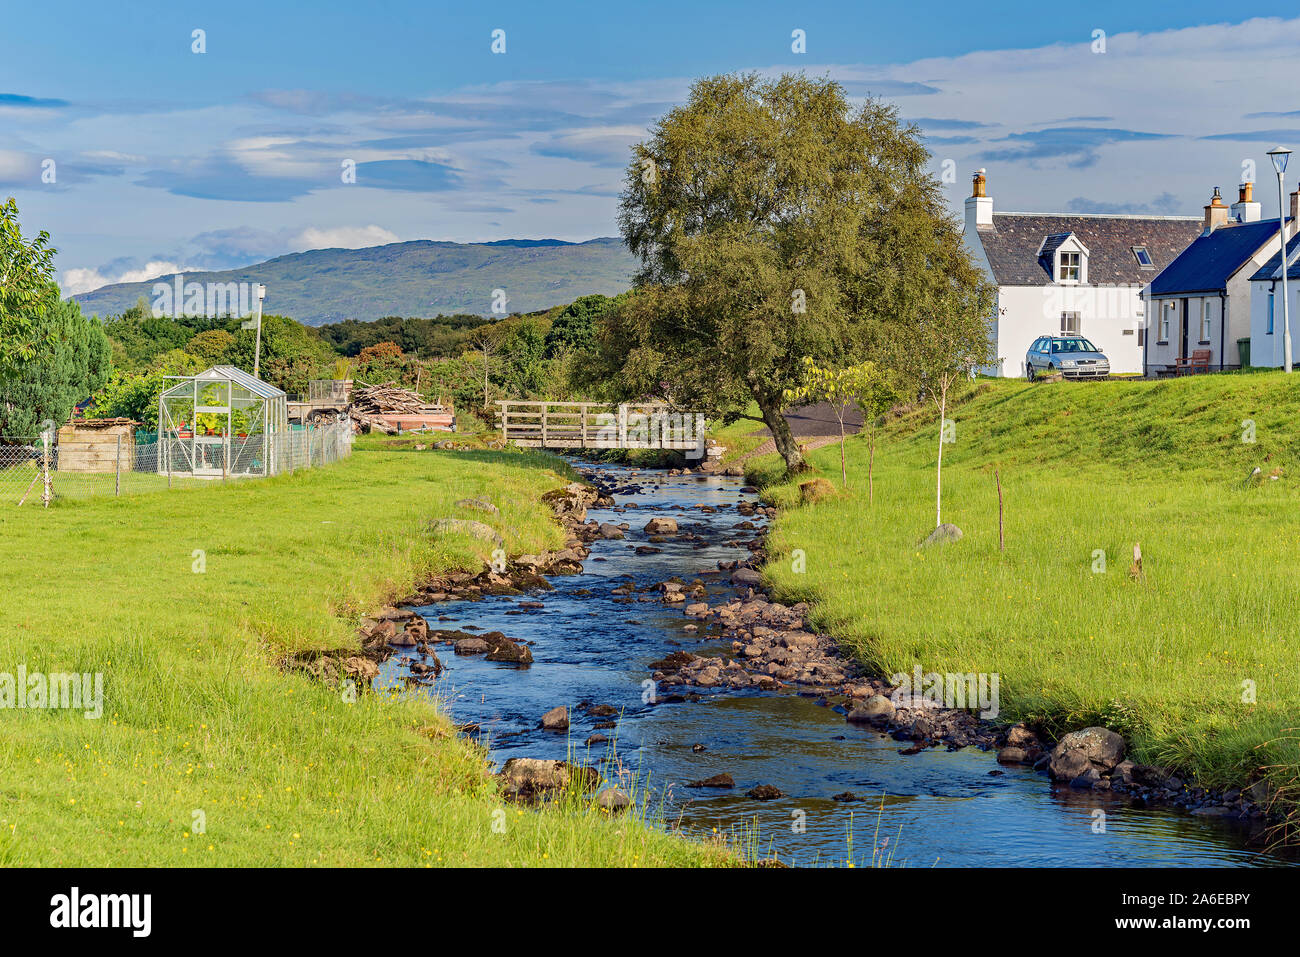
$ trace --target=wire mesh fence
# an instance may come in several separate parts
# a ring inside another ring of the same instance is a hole
[[[0,437],[0,508],[21,505],[47,505],[58,500],[123,495],[205,485],[215,481],[242,481],[326,465],[351,454],[353,435],[351,423],[345,420],[324,426],[296,429],[273,435],[235,436],[210,435],[181,437],[174,433],[82,434],[73,429],[31,437]]]

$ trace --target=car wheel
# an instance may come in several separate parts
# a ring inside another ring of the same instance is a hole
[[[1027,363],[1026,372],[1026,380],[1031,383],[1035,381],[1035,375],[1032,363]]]

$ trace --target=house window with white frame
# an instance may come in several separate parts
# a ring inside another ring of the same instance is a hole
[[[1077,252],[1061,252],[1059,262],[1058,281],[1065,282],[1079,282],[1081,277],[1081,254]]]
[[[1208,298],[1201,301],[1201,317],[1200,340],[1201,345],[1210,343],[1211,330],[1212,310],[1211,302]]]
[[[1061,317],[1061,335],[1076,335],[1080,333],[1080,324],[1081,314],[1076,311],[1074,312],[1062,312]]]
[[[1270,335],[1274,334],[1275,292],[1270,291],[1267,302],[1267,325],[1266,334]]]
[[[1160,343],[1168,344],[1173,313],[1177,305],[1172,302],[1166,302],[1161,310],[1159,324],[1158,338]]]

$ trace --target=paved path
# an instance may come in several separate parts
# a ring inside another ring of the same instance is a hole
[[[783,415],[800,445],[808,452],[840,440],[839,425],[833,405],[824,402],[786,410]],[[756,448],[728,462],[727,465],[735,465],[750,458],[776,452],[770,429],[764,426],[749,434],[769,437]],[[844,426],[846,434],[854,434],[861,429],[863,422],[861,414],[856,407],[852,407],[846,416]]]

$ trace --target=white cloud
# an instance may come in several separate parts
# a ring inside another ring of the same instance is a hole
[[[175,262],[151,261],[141,268],[129,269],[115,275],[106,275],[98,269],[90,268],[71,268],[63,271],[60,285],[64,298],[100,288],[106,285],[145,281],[172,274],[189,270],[193,267],[179,265]]]
[[[323,228],[308,227],[290,241],[295,251],[330,248],[361,248],[400,242],[401,238],[389,230],[377,225],[350,227]]]

